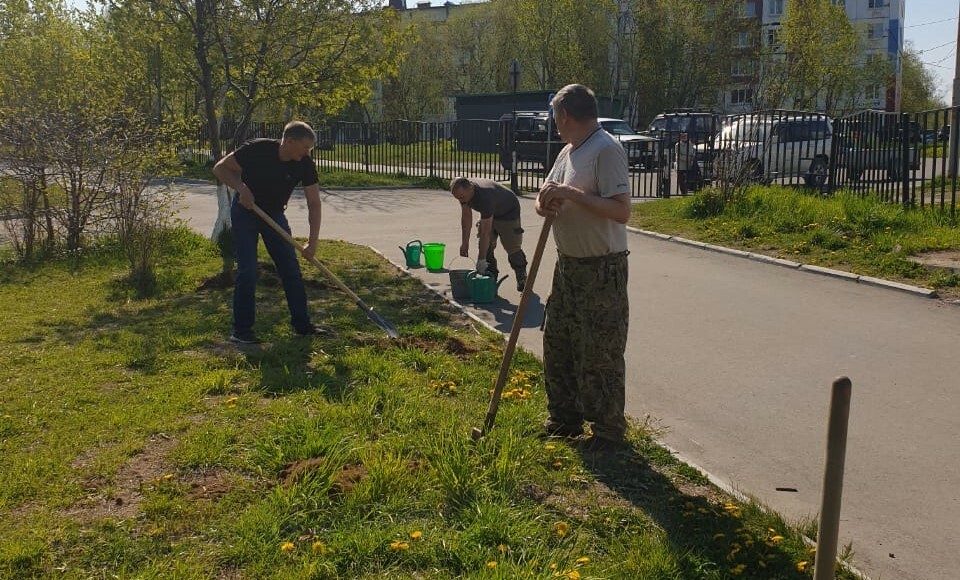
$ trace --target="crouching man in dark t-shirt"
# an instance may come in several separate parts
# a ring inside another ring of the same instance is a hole
[[[294,189],[298,184],[303,186],[308,209],[309,237],[303,251],[307,258],[314,256],[321,222],[321,203],[316,168],[310,156],[317,137],[311,127],[304,122],[294,121],[286,125],[281,139],[254,139],[245,143],[217,163],[213,170],[218,179],[236,192],[231,207],[232,228],[237,269],[233,301],[233,332],[229,340],[243,344],[254,344],[260,342],[253,330],[256,310],[255,293],[257,274],[257,248],[260,236],[273,261],[284,289],[294,331],[303,336],[329,333],[313,324],[308,312],[306,294],[296,250],[251,210],[255,203],[285,230],[292,232],[283,211]]]
[[[508,188],[490,179],[458,177],[451,181],[451,194],[461,203],[461,218],[462,240],[460,255],[465,257],[469,256],[469,241],[473,218],[472,211],[477,210],[481,216],[478,225],[478,259],[476,268],[481,274],[489,272],[495,279],[498,275],[497,261],[494,252],[499,237],[507,254],[508,260],[515,273],[518,291],[522,291],[525,285],[527,260],[522,248],[522,230],[520,216],[520,205],[515,194]]]

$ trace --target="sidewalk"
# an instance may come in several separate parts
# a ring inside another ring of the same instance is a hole
[[[758,261],[649,235],[630,234],[630,332],[627,356],[627,413],[636,418],[653,417],[666,429],[661,441],[729,487],[751,495],[790,519],[815,516],[819,506],[830,386],[835,376],[848,375],[853,383],[840,542],[853,542],[855,566],[876,580],[954,580],[960,557],[952,547],[960,531],[960,466],[953,459],[960,428],[960,396],[957,392],[956,351],[960,330],[960,313],[956,307],[906,292]],[[450,265],[459,247],[459,208],[445,191],[401,190],[336,191],[324,196],[322,237],[369,245],[402,268],[404,258],[400,248],[412,239],[447,243],[446,264]],[[546,251],[518,344],[541,355],[540,322],[556,256],[552,239]],[[213,186],[189,186],[183,216],[196,231],[209,235],[217,211]],[[499,330],[509,332],[518,295],[511,276],[500,288],[501,299],[489,305],[467,306],[467,310]],[[531,256],[542,224],[529,199],[522,200],[526,250]],[[292,200],[287,213],[296,236],[306,233],[306,207],[301,195]],[[448,275],[414,268],[409,272],[439,292],[449,291]]]

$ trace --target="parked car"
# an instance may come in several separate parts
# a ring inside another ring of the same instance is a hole
[[[500,127],[498,146],[501,166],[509,171],[512,165],[512,157],[515,144],[518,162],[532,161],[540,164],[546,169],[551,168],[564,144],[560,139],[555,126],[546,111],[519,111],[502,115],[499,121]],[[515,131],[513,128],[514,118],[516,122]]]
[[[599,118],[598,121],[603,129],[618,139],[627,153],[629,164],[633,166],[642,166],[649,169],[657,166],[657,150],[658,138],[638,133],[624,120],[612,118]]]
[[[950,124],[945,124],[939,129],[938,134],[938,139],[941,141],[948,141],[950,136]]]
[[[661,138],[661,145],[665,151],[670,151],[675,146],[681,133],[687,133],[691,141],[695,144],[701,144],[711,142],[720,130],[722,125],[722,118],[717,112],[691,109],[678,109],[659,113],[651,122],[644,134]]]
[[[833,133],[831,121],[826,115],[805,113],[776,112],[733,116],[727,120],[714,142],[713,178],[723,181],[749,180],[764,183],[780,179],[803,178],[807,186],[820,187],[825,183],[829,167]]]
[[[887,145],[876,146],[871,148],[861,147],[848,147],[843,154],[844,161],[840,164],[847,168],[847,177],[853,181],[859,181],[866,170],[884,170],[891,181],[898,181],[902,178],[904,170],[904,154],[903,147],[899,144],[894,142]],[[906,166],[907,170],[917,170],[920,166],[918,146],[912,145],[908,147],[906,156],[907,160]]]

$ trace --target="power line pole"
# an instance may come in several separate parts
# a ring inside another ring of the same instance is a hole
[[[957,46],[955,62],[955,76],[953,82],[951,119],[948,146],[948,157],[949,161],[948,176],[954,179],[957,175],[958,167],[958,158],[957,141],[960,134],[960,18],[958,18]]]

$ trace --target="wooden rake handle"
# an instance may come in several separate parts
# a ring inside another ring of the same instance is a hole
[[[480,437],[492,428],[497,414],[499,403],[522,326],[525,312],[532,292],[546,243],[554,219],[551,215],[545,219],[528,272],[526,282],[518,304],[496,382],[490,401],[483,427],[479,433]],[[475,437],[478,432],[474,430]]]

